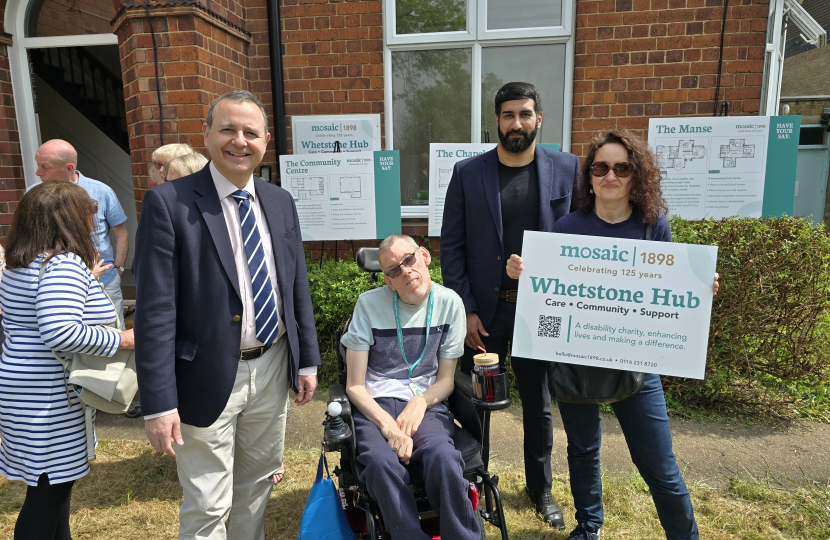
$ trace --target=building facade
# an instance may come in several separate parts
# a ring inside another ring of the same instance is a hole
[[[755,115],[759,111],[769,10],[769,0],[730,0],[691,0],[269,0],[165,0],[146,4],[101,0],[6,0],[0,4],[4,27],[0,42],[0,236],[6,236],[13,211],[26,186],[36,182],[34,152],[41,142],[59,136],[80,147],[79,170],[113,186],[126,209],[140,216],[142,195],[149,187],[150,154],[162,143],[186,142],[203,151],[201,127],[211,100],[230,89],[249,89],[265,103],[273,140],[263,161],[277,171],[277,149],[290,148],[292,115],[379,113],[383,148],[400,150],[404,233],[426,235],[426,208],[411,196],[418,178],[418,159],[431,142],[496,142],[493,96],[500,85],[513,80],[531,81],[541,89],[545,117],[540,139],[582,157],[593,131],[612,126],[630,127],[646,135],[649,117],[712,114],[728,101],[730,115]],[[274,100],[273,53],[278,53],[282,94]],[[276,32],[269,32],[269,11],[274,22],[279,11],[280,48],[271,44]]]

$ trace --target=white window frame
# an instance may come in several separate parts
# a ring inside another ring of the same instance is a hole
[[[570,152],[572,119],[576,0],[562,0],[562,26],[524,29],[486,30],[486,0],[467,0],[467,31],[454,32],[396,35],[396,0],[383,0],[384,72],[384,108],[386,149],[394,149],[393,125],[392,52],[461,48],[472,49],[471,98],[471,143],[482,143],[481,108],[481,72],[482,50],[488,47],[561,44],[565,45],[565,72],[561,151]],[[428,207],[402,205],[401,213],[402,219],[428,219]]]
[[[9,0],[6,7],[4,25],[5,31],[13,36],[13,42],[8,51],[17,124],[20,140],[20,147],[25,182],[27,187],[41,181],[35,174],[37,168],[34,159],[35,153],[40,144],[39,124],[35,108],[34,94],[27,52],[30,49],[60,47],[111,45],[118,45],[118,37],[113,34],[92,34],[50,37],[25,37],[28,6],[31,0]]]

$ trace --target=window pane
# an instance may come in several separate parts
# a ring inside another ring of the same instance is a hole
[[[446,50],[392,52],[393,130],[394,148],[400,151],[401,188],[401,205],[428,205],[428,151],[430,142],[457,143],[471,143],[471,49],[448,49]]]
[[[529,28],[561,26],[562,22],[562,0],[487,0],[487,30]]]
[[[466,31],[466,0],[396,0],[395,6],[396,10],[396,33],[400,35],[409,34],[462,31]]]
[[[486,141],[485,131],[489,131],[489,142],[498,142],[498,130],[494,102],[497,91],[508,82],[527,82],[535,85],[539,91],[543,110],[543,123],[537,135],[536,142],[562,144],[564,88],[565,82],[565,44],[504,47],[487,47],[482,49],[482,99],[481,108],[482,142]]]

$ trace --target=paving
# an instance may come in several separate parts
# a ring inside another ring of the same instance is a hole
[[[758,479],[769,476],[772,481],[784,487],[791,487],[793,482],[803,485],[814,481],[824,485],[830,482],[830,425],[810,422],[772,423],[751,426],[737,423],[723,423],[678,419],[671,419],[671,425],[675,452],[684,477],[688,480],[723,489],[737,473],[744,478],[751,476]],[[523,472],[521,439],[522,427],[520,406],[493,413],[491,436],[491,470],[496,473],[512,470]],[[286,448],[316,447],[322,437],[322,422],[325,416],[325,392],[319,392],[311,402],[301,407],[292,405],[286,431]],[[603,438],[601,452],[602,467],[608,474],[623,474],[636,471],[631,461],[621,429],[613,415],[602,415]],[[97,429],[99,438],[145,440],[143,420],[98,413]],[[554,409],[554,433],[552,467],[554,475],[567,474],[566,439],[558,413]]]

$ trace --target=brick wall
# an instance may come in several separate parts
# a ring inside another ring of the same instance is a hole
[[[828,66],[830,62],[830,48],[826,47],[812,49],[786,58],[784,62],[782,80],[781,96],[803,96],[830,95],[830,70]]]
[[[290,116],[295,115],[375,113],[383,114],[383,52],[381,0],[315,0],[314,4],[308,0],[281,0],[283,56],[285,83],[287,124],[289,128],[289,151],[291,147],[290,134]]]
[[[9,66],[8,50],[6,44],[0,44],[0,237],[5,238],[8,234],[8,230],[18,201],[22,195],[25,188],[15,110]]]
[[[37,37],[70,35],[110,33],[111,29],[109,22],[113,14],[113,3],[109,0],[73,0],[68,2],[64,0],[44,0],[37,22]]]
[[[583,157],[593,131],[613,126],[632,128],[646,137],[649,117],[711,115],[713,111],[724,0],[578,0],[577,5],[572,142],[572,152]],[[728,8],[723,55],[720,101],[729,101],[729,115],[753,115],[758,114],[769,0],[731,0]]]
[[[211,24],[211,17],[191,6],[163,6],[151,9],[158,48],[159,70],[165,144],[176,142],[188,143],[198,149],[203,148],[202,125],[211,102],[217,96],[234,89],[250,89],[248,62],[247,55],[250,37],[239,31],[221,24]],[[154,56],[149,26],[142,13],[131,18],[133,12],[128,10],[121,14],[115,24],[122,61],[128,129],[138,213],[144,192],[151,187],[148,175],[152,152],[159,146],[159,111],[156,89]]]

